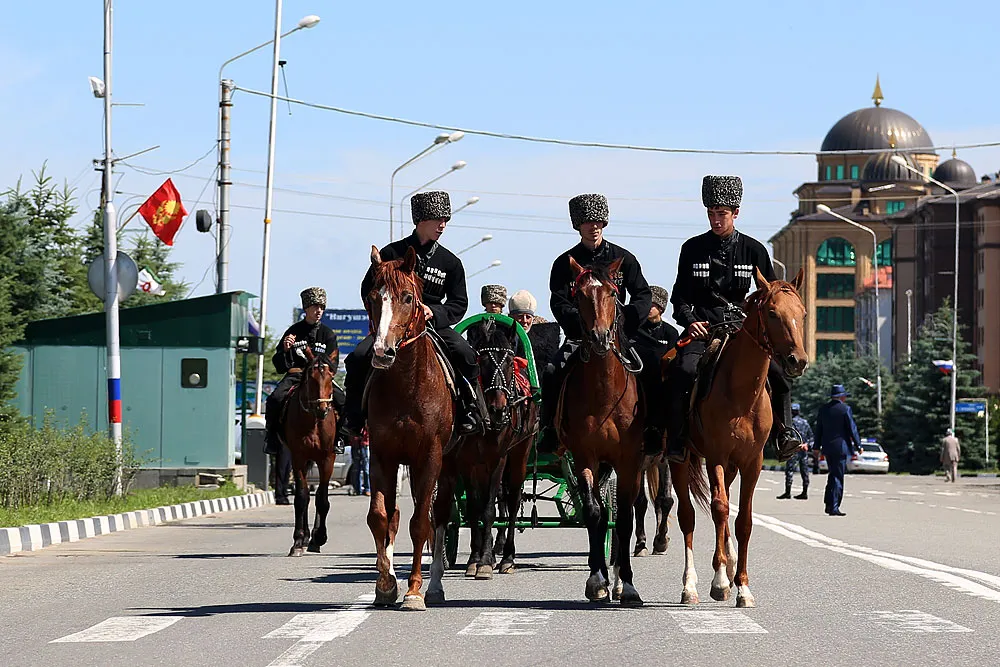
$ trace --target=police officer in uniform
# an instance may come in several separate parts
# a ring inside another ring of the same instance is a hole
[[[379,252],[383,261],[402,259],[409,248],[413,248],[417,256],[416,273],[423,279],[422,303],[427,321],[443,342],[450,360],[460,377],[458,383],[461,396],[461,405],[456,420],[456,429],[459,434],[466,435],[478,430],[478,409],[473,387],[478,384],[479,368],[476,353],[464,338],[451,328],[464,318],[468,305],[465,269],[460,259],[438,242],[452,216],[448,192],[432,191],[415,194],[411,199],[411,214],[415,229],[410,236],[388,245]],[[374,336],[368,335],[345,360],[346,373],[345,386],[347,395],[345,431],[352,436],[356,436],[364,425],[362,410],[363,394],[371,365]],[[366,303],[374,284],[374,267],[370,267],[361,284],[361,298]]]
[[[808,497],[810,458],[810,447],[814,441],[813,433],[808,421],[800,415],[800,405],[793,402],[791,406],[792,414],[792,423],[797,432],[802,437],[803,443],[796,454],[785,463],[785,492],[776,499],[792,499],[791,493],[795,471],[799,470],[802,481],[802,492],[793,498],[807,501]]]
[[[816,422],[815,439],[827,461],[828,467],[828,478],[825,494],[825,505],[826,513],[831,516],[843,516],[847,515],[839,508],[843,495],[843,486],[847,460],[852,452],[861,450],[861,441],[851,409],[846,403],[846,399],[849,394],[841,383],[832,386],[830,401],[820,408]]]
[[[769,281],[775,279],[772,263],[764,246],[753,238],[736,230],[734,225],[739,212],[743,190],[739,176],[709,176],[703,178],[702,195],[711,228],[708,232],[690,239],[682,245],[672,299],[675,320],[684,328],[684,335],[694,339],[679,351],[671,367],[668,387],[670,391],[668,459],[681,462],[685,457],[691,391],[696,378],[698,362],[707,347],[711,327],[733,317],[727,313],[726,303],[741,307],[752,288],[755,267]],[[772,361],[768,376],[774,420],[771,436],[775,441],[782,461],[791,457],[801,444],[801,437],[792,429],[790,383],[778,365]]]
[[[315,355],[326,354],[336,363],[338,352],[338,341],[335,333],[320,320],[326,307],[327,297],[325,290],[318,287],[310,287],[299,293],[305,317],[288,328],[279,340],[272,358],[273,367],[284,376],[275,389],[268,397],[265,407],[266,437],[265,453],[276,456],[276,502],[287,505],[288,487],[288,478],[291,466],[290,454],[279,438],[282,406],[290,391],[301,382],[303,370],[308,363],[304,348],[309,347]],[[342,390],[334,383],[334,407],[339,415],[343,415],[345,398]]]
[[[555,413],[568,359],[579,346],[584,334],[576,300],[571,294],[576,278],[569,261],[572,256],[581,266],[606,265],[618,259],[623,259],[618,275],[614,276],[621,302],[627,291],[630,302],[622,307],[625,338],[632,338],[648,314],[651,304],[651,293],[638,261],[630,252],[604,239],[603,232],[609,221],[609,209],[606,197],[601,194],[580,194],[569,201],[570,218],[574,228],[580,234],[581,242],[558,257],[552,265],[550,276],[550,307],[566,338],[566,342],[560,350],[555,361],[547,365],[542,382],[542,436],[538,446],[541,452],[554,452],[558,447],[558,438],[554,426]]]

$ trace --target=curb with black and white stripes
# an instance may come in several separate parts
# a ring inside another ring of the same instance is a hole
[[[144,527],[211,514],[254,508],[275,503],[272,491],[190,502],[181,504],[82,519],[16,527],[0,528],[0,557],[26,551],[35,551],[57,544],[77,541],[101,535]]]

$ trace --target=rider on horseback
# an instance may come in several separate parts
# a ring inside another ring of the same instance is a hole
[[[301,383],[303,369],[309,364],[304,349],[308,346],[316,355],[325,354],[335,361],[339,353],[337,335],[320,320],[326,307],[327,296],[324,288],[310,287],[301,292],[302,307],[305,314],[304,319],[290,326],[280,338],[271,362],[277,371],[285,374],[273,392],[268,396],[265,409],[266,428],[267,434],[265,452],[271,454],[281,454],[280,426],[283,404],[292,389]],[[338,414],[343,414],[344,392],[334,383],[334,406]]]
[[[464,338],[451,328],[463,319],[468,306],[468,300],[465,271],[460,259],[437,242],[451,217],[450,197],[446,191],[421,192],[411,197],[411,216],[416,229],[410,236],[390,244],[380,251],[381,260],[386,261],[402,259],[409,248],[413,248],[417,257],[417,273],[423,281],[422,304],[427,321],[445,346],[450,360],[460,378],[456,378],[461,398],[461,405],[457,416],[456,431],[463,436],[479,430],[477,399],[473,388],[478,384],[479,368],[476,354]],[[347,401],[343,430],[352,435],[357,434],[364,425],[363,395],[372,365],[373,335],[368,335],[345,360]],[[374,279],[374,268],[370,267],[361,285],[362,300],[367,301]]]
[[[572,296],[576,277],[570,265],[570,256],[582,266],[605,265],[622,258],[621,270],[613,278],[618,289],[620,302],[625,291],[629,294],[630,302],[621,307],[624,318],[624,335],[631,338],[647,316],[651,302],[651,293],[638,261],[632,253],[604,239],[603,232],[609,221],[609,211],[606,197],[601,194],[583,194],[570,199],[569,204],[571,222],[580,235],[581,242],[558,257],[553,264],[550,275],[550,307],[567,338],[554,361],[546,366],[542,381],[542,436],[538,445],[539,451],[552,453],[558,449],[558,439],[554,425],[555,414],[568,360],[578,347],[583,336],[583,329],[576,299]]]
[[[739,213],[743,190],[739,176],[708,176],[703,178],[702,196],[711,226],[710,231],[687,240],[681,249],[672,299],[675,320],[685,328],[684,335],[692,341],[681,348],[669,371],[669,434],[667,456],[672,461],[683,461],[688,437],[688,417],[691,393],[697,376],[699,360],[706,350],[714,326],[732,319],[732,306],[741,307],[752,288],[755,267],[769,281],[775,279],[772,263],[766,250],[760,242],[734,229],[734,222]],[[776,443],[780,459],[785,460],[795,453],[801,444],[801,438],[792,427],[790,381],[772,359],[768,376],[774,420],[771,437]]]

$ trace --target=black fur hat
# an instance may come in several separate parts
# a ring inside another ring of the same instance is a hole
[[[703,178],[702,189],[702,196],[704,207],[709,208],[715,206],[724,206],[734,208],[740,208],[743,191],[742,180],[737,176],[723,176],[707,175]]]
[[[414,194],[411,199],[411,216],[414,224],[427,220],[442,219],[448,221],[451,217],[451,209],[450,198],[447,192],[441,191],[432,191]]]
[[[574,228],[578,229],[584,222],[601,222],[606,227],[609,221],[609,209],[607,199],[603,194],[590,193],[578,195],[569,200],[569,209],[571,221]]]

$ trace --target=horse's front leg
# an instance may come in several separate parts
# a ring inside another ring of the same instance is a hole
[[[713,568],[715,572],[712,583],[710,594],[713,599],[719,601],[729,600],[731,584],[727,570],[727,562],[728,558],[726,538],[728,528],[729,508],[729,503],[725,479],[725,473],[723,464],[714,463],[708,466],[712,500],[711,505],[712,515],[716,530],[716,543],[713,558]]]
[[[413,549],[413,554],[408,589],[404,597],[402,608],[406,610],[418,611],[427,609],[421,592],[422,582],[422,561],[425,544],[431,539],[431,527],[430,514],[434,488],[439,479],[442,465],[441,452],[443,443],[437,442],[427,449],[429,457],[419,465],[412,466],[411,472],[413,482],[412,487],[414,495],[414,511],[410,521],[410,533]]]
[[[738,561],[736,571],[735,582],[737,589],[736,607],[756,607],[755,600],[749,588],[749,579],[747,570],[749,542],[752,530],[752,505],[754,490],[760,474],[760,463],[757,462],[740,471],[741,480],[739,512],[735,525],[738,544]]]
[[[683,573],[681,603],[694,605],[699,603],[697,589],[697,578],[693,548],[693,535],[695,527],[695,513],[689,487],[691,474],[697,474],[701,472],[693,469],[696,464],[692,456],[687,463],[669,463],[673,485],[678,499],[677,519],[684,538],[685,546],[685,565]]]
[[[434,536],[432,542],[432,562],[430,570],[431,578],[425,597],[425,602],[430,605],[441,604],[445,602],[445,593],[443,587],[443,577],[446,566],[445,561],[446,557],[445,538],[446,532],[451,519],[455,489],[455,476],[450,470],[444,469],[439,477],[432,515],[434,527]]]
[[[585,592],[587,599],[593,602],[609,602],[610,598],[607,563],[605,557],[605,543],[608,520],[599,494],[594,473],[597,467],[596,461],[585,461],[577,464],[577,476],[580,485],[579,494],[582,504],[582,511],[589,538],[589,548],[588,563],[591,571],[586,583]]]
[[[615,567],[615,591],[623,606],[641,606],[643,602],[633,583],[633,573],[630,560],[630,548],[632,534],[633,508],[642,480],[640,466],[637,461],[634,466],[623,465],[618,474],[617,501],[618,513],[615,526],[619,544],[617,563]],[[622,589],[617,586],[620,580]]]
[[[306,474],[309,462],[305,460],[301,460],[297,457],[293,457],[293,470],[295,490],[294,497],[295,527],[293,537],[293,544],[288,554],[289,557],[299,557],[304,555],[307,540],[309,533],[308,509],[309,505],[309,492]]]
[[[307,551],[320,554],[321,547],[327,543],[328,539],[326,524],[326,519],[330,508],[330,504],[328,496],[330,479],[333,473],[334,463],[334,456],[329,454],[319,467],[320,478],[315,494],[316,516]]]
[[[666,553],[669,544],[668,529],[670,512],[675,502],[670,489],[670,469],[664,462],[651,467],[650,472],[656,469],[657,491],[654,495],[653,503],[656,517],[656,531],[653,543],[653,551],[654,555]]]
[[[648,557],[647,540],[645,529],[645,515],[647,511],[649,503],[644,484],[645,475],[641,474],[638,492],[634,505],[635,529],[635,538],[636,542],[633,554],[636,557]],[[628,544],[623,548],[628,549]]]
[[[487,494],[484,500],[483,513],[482,545],[480,563],[476,575],[477,580],[488,580],[492,578],[496,561],[493,549],[493,528],[496,517],[496,509],[501,481],[507,461],[506,457],[501,457],[491,472]]]
[[[465,573],[466,577],[472,578],[476,576],[480,562],[483,544],[481,520],[483,512],[481,494],[481,486],[483,482],[477,470],[472,470],[470,474],[464,478],[466,483],[465,501],[466,517],[469,523],[470,531],[470,553]]]
[[[396,505],[397,465],[385,463],[377,450],[371,447],[370,476],[372,491],[367,521],[376,546],[378,576],[375,588],[375,606],[393,606],[398,598],[398,585],[393,569],[393,547],[395,531],[398,527],[399,513]]]

